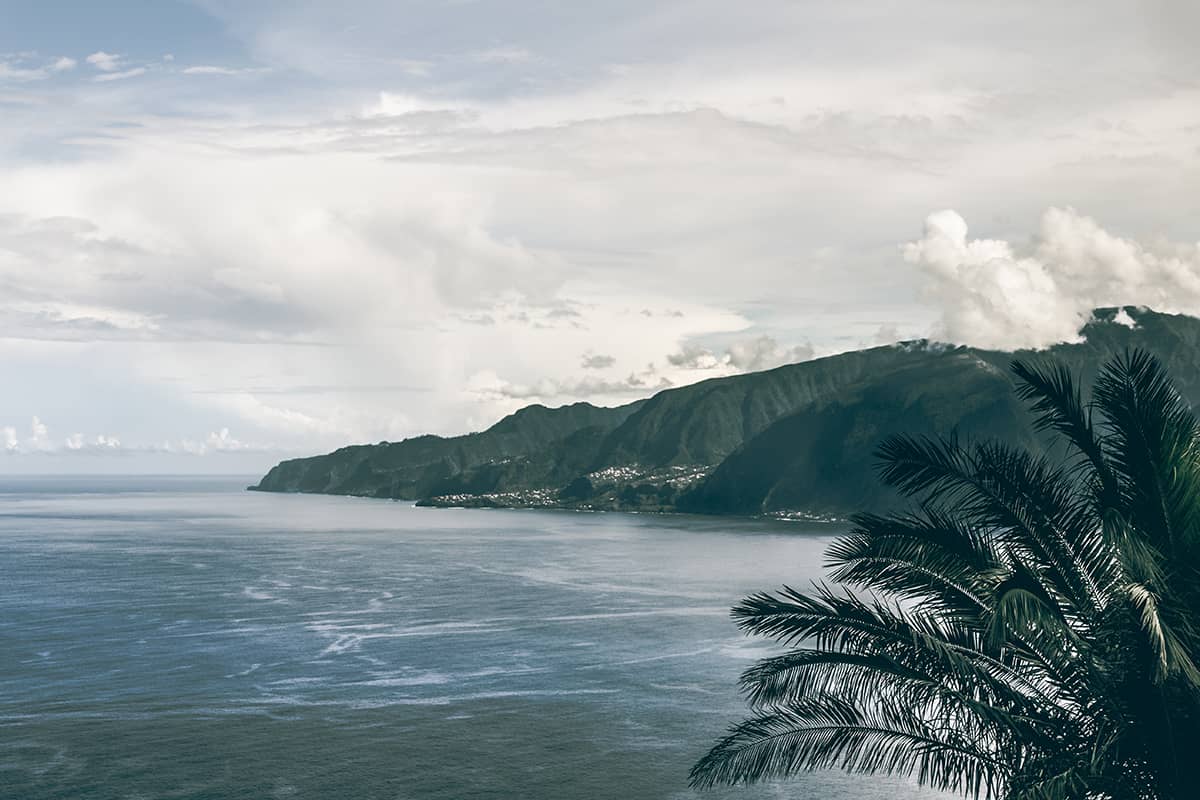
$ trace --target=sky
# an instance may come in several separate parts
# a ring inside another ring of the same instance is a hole
[[[920,336],[987,347],[1040,347],[1071,339],[1094,306],[1124,304],[1200,313],[1200,6],[1190,2],[803,2],[463,0],[116,0],[0,3],[0,472],[260,472],[279,459],[356,443],[479,430],[525,404],[625,403],[667,387]]]

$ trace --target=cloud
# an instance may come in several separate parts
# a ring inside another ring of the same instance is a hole
[[[993,348],[1038,348],[1078,339],[1078,331],[1096,307],[1129,305],[1148,306],[1164,312],[1200,314],[1200,244],[1159,241],[1149,245],[1108,233],[1092,219],[1069,208],[1051,208],[1043,213],[1039,230],[1030,246],[1019,247],[1000,239],[969,239],[967,222],[953,210],[940,211],[927,217],[924,237],[905,246],[903,255],[926,277],[925,296],[941,308],[941,321],[936,335],[951,342]]]
[[[515,383],[504,380],[491,371],[483,371],[473,376],[468,383],[468,393],[490,400],[511,400],[530,402],[567,398],[571,399],[620,398],[620,402],[626,402],[628,395],[648,396],[664,389],[671,388],[674,384],[668,377],[655,375],[652,369],[639,373],[631,373],[625,379],[608,380],[590,376],[576,379],[568,378],[562,379],[546,378],[530,383]]]
[[[616,362],[615,358],[609,355],[597,354],[583,354],[581,366],[586,369],[604,369],[613,366]]]
[[[74,433],[65,440],[64,445],[67,451],[73,453],[86,453],[90,454],[101,453],[115,453],[123,450],[121,441],[116,437],[99,434],[89,439],[82,433]]]
[[[47,454],[82,451],[96,446],[105,447],[119,447],[119,441],[102,435],[95,438],[90,442],[86,442],[82,434],[74,434],[66,438],[61,444],[52,439],[48,426],[36,415],[31,418],[26,437],[20,436],[16,427],[8,426],[1,428],[5,452],[13,455],[32,454]]]
[[[92,80],[96,82],[107,82],[127,79],[144,75],[147,71],[147,67],[137,67],[117,72],[107,72],[95,76]]]
[[[53,61],[41,64],[36,64],[30,55],[7,56],[0,53],[0,81],[22,82],[43,80],[55,74],[71,70],[76,66],[76,61],[68,57],[60,57]]]
[[[1034,251],[1013,221],[1035,219],[1048,201],[1077,206],[1133,241],[1194,238],[1198,213],[1200,84],[1186,24],[1163,24],[1164,44],[1102,5],[1082,38],[1076,13],[1044,4],[1028,15],[994,6],[948,15],[938,3],[861,7],[766,0],[750,15],[731,15],[715,0],[604,4],[492,4],[423,3],[204,0],[205,10],[221,18],[219,41],[201,31],[174,63],[104,53],[51,80],[52,58],[0,57],[11,73],[0,91],[0,353],[9,376],[4,408],[16,421],[42,411],[66,430],[119,430],[123,450],[145,441],[196,441],[228,424],[240,441],[281,441],[313,451],[343,443],[488,425],[532,392],[627,400],[665,380],[680,383],[805,357],[807,339],[822,353],[869,343],[884,320],[898,333],[924,335],[945,310],[971,304],[968,278],[938,278],[925,255],[908,267],[897,252],[926,211],[950,203],[1023,259]],[[358,390],[381,377],[431,390],[402,398]],[[133,69],[150,73],[98,98],[90,79]],[[72,396],[68,382],[107,390],[69,413],[52,398]],[[955,336],[980,331],[1006,343],[1022,325],[1004,321],[995,332],[958,318]],[[508,384],[491,394],[466,392],[473,376],[489,370]],[[147,393],[162,396],[149,420],[121,416]],[[270,66],[261,77],[221,77],[250,64]],[[580,354],[610,356],[611,366],[585,366]],[[306,384],[344,388],[315,394],[287,391]],[[655,374],[627,373],[650,360],[660,365]],[[784,344],[754,341],[764,331]]]
[[[479,62],[493,64],[513,64],[531,62],[534,58],[533,53],[524,47],[514,46],[498,46],[473,53],[473,59]]]
[[[17,455],[29,453],[43,453],[50,452],[56,449],[55,444],[50,440],[48,428],[38,416],[33,416],[28,427],[28,433],[22,437],[16,426],[6,426],[0,427],[0,440],[3,444],[4,452],[11,455]]]
[[[223,427],[199,439],[183,438],[173,441],[164,441],[141,444],[126,444],[118,437],[108,434],[87,435],[77,432],[66,437],[60,442],[53,438],[48,427],[38,416],[33,416],[27,436],[22,437],[14,426],[0,427],[0,443],[9,455],[99,455],[176,454],[195,456],[235,453],[281,453],[287,451],[277,446],[243,441],[232,435],[229,428]]]
[[[30,441],[38,446],[42,446],[46,444],[48,439],[48,428],[37,416],[33,416],[31,423],[31,432]]]
[[[238,68],[213,65],[196,65],[183,68],[182,73],[189,75],[212,75],[229,76],[267,71],[262,68],[243,67]]]
[[[404,74],[410,77],[423,78],[428,78],[432,76],[434,68],[433,61],[412,59],[403,59],[398,63]]]
[[[188,454],[201,456],[214,453],[255,452],[278,452],[278,448],[274,448],[244,442],[231,435],[229,428],[222,428],[218,431],[210,432],[203,440],[197,441],[184,439],[177,447],[170,444],[163,445],[169,451],[178,450]]]
[[[147,194],[136,197],[117,187],[138,173],[149,179],[152,168],[127,162],[131,173],[103,168],[70,179],[108,186],[123,195],[124,215],[111,217],[100,203],[85,216],[34,216],[0,211],[0,276],[8,275],[13,288],[0,294],[0,332],[48,339],[229,340],[264,342],[320,339],[323,330],[436,322],[446,308],[485,320],[492,305],[503,298],[523,298],[535,305],[554,299],[556,259],[530,249],[511,236],[501,240],[486,231],[486,207],[443,186],[439,197],[435,177],[411,182],[403,197],[374,169],[325,158],[327,176],[318,187],[301,178],[288,201],[278,191],[298,178],[286,164],[266,162],[258,200],[221,200],[249,220],[259,202],[276,210],[249,228],[225,221],[198,222],[185,208],[190,202],[213,203],[218,186],[203,177],[224,174],[222,181],[236,183],[253,162],[239,159],[177,159],[161,162],[191,194],[186,203],[180,194],[153,200],[158,191],[146,183]],[[556,324],[555,305],[539,316],[542,324]],[[274,246],[262,235],[272,228],[281,236]],[[345,260],[341,275],[327,266]],[[373,195],[379,202],[364,206],[363,200]],[[304,240],[303,254],[293,247]],[[420,196],[428,188],[432,201]]]
[[[685,369],[700,370],[714,369],[722,366],[723,360],[714,354],[711,350],[694,343],[684,344],[679,351],[668,355],[667,360],[669,364]]]
[[[121,64],[122,56],[118,54],[113,54],[102,51],[97,51],[87,56],[85,60],[89,64],[98,70],[105,72],[114,72],[118,70]]]
[[[898,326],[893,323],[882,323],[871,337],[871,344],[892,344],[900,341],[902,337]]]
[[[772,337],[764,336],[736,341],[729,346],[726,353],[730,365],[741,371],[754,371],[772,368],[780,365],[810,360],[814,353],[812,346],[807,344],[798,345],[788,348],[782,348]]]
[[[105,159],[1,172],[13,190],[0,205],[0,336],[37,346],[91,344],[109,355],[132,387],[170,389],[181,394],[172,413],[198,427],[228,420],[245,432],[240,441],[270,441],[311,450],[427,432],[456,433],[476,418],[485,426],[511,409],[517,395],[631,398],[678,379],[675,374],[585,381],[576,377],[583,353],[611,357],[614,364],[643,364],[690,336],[743,329],[748,323],[738,314],[669,294],[630,292],[619,274],[614,283],[566,285],[586,275],[573,261],[587,257],[525,242],[527,227],[510,223],[517,203],[496,203],[508,190],[494,182],[528,179],[520,175],[395,164],[339,153],[314,153],[301,159],[262,157],[238,150],[189,149],[176,141],[142,149],[136,142],[161,134],[136,128],[121,131],[132,139]],[[133,452],[135,442],[179,440],[166,413],[144,429],[120,427],[122,449]],[[381,373],[397,384],[422,384],[430,391],[405,398],[403,414],[393,397],[354,388],[377,383]],[[489,393],[463,393],[472,374],[491,368],[515,386]],[[315,393],[272,389],[316,383],[342,389]],[[67,418],[64,424],[84,432],[107,421]],[[228,387],[265,387],[267,391],[215,392]],[[671,308],[671,313],[639,314],[642,308]]]
[[[22,81],[37,80],[46,77],[46,70],[39,68],[31,68],[22,65],[20,61],[16,61],[0,60],[0,81]]]
[[[668,364],[688,370],[722,370],[734,372],[747,372],[763,370],[811,359],[815,353],[813,347],[808,343],[782,348],[775,339],[766,335],[733,341],[720,355],[695,343],[685,344],[680,350],[667,356]]]

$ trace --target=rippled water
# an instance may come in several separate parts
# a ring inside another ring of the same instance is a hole
[[[246,479],[0,479],[0,794],[8,798],[555,798],[907,798],[919,794],[903,782],[819,772],[786,784],[697,793],[686,790],[686,770],[726,726],[744,713],[734,685],[741,668],[770,650],[740,636],[728,619],[728,607],[745,592],[818,578],[822,552],[836,528],[658,516],[418,509],[406,504],[346,498],[257,494],[239,491]]]

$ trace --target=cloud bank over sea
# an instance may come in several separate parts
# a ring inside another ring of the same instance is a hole
[[[764,1],[751,16],[709,0],[548,9],[542,4],[345,3],[209,1],[148,6],[141,15],[72,3],[73,26],[60,25],[63,3],[17,9],[0,34],[0,346],[8,387],[0,424],[31,455],[29,420],[46,420],[57,444],[150,464],[163,443],[204,443],[205,459],[315,451],[347,443],[480,429],[527,402],[614,404],[694,381],[922,335],[988,347],[1042,346],[1071,339],[1094,306],[1128,304],[1199,313],[1200,59],[1187,35],[1200,20],[1190,3],[1088,5],[1088,36],[1078,36],[1079,8],[1018,3],[956,15],[937,2],[855,7]],[[223,430],[246,449],[207,443]]]

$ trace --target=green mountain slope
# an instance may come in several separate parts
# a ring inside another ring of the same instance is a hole
[[[634,463],[657,467],[673,465],[714,465],[780,417],[804,405],[835,397],[884,365],[912,361],[911,354],[889,348],[876,348],[781,367],[768,371],[714,379],[658,393],[609,435],[598,456],[601,467]]]
[[[798,510],[819,514],[875,506],[887,499],[873,475],[873,450],[881,439],[896,432],[935,434],[958,429],[977,435],[995,434],[1030,443],[1018,401],[1012,395],[1006,374],[970,351],[924,353],[864,379],[833,398],[817,401],[776,421],[724,460],[704,482],[680,499],[679,506],[691,511],[754,514],[775,511]]]
[[[321,456],[288,460],[277,465],[251,490],[343,494],[415,500],[430,494],[436,487],[443,494],[454,478],[481,466],[495,468],[533,453],[556,452],[571,442],[581,442],[591,438],[598,442],[603,433],[617,426],[641,406],[641,401],[615,408],[602,408],[584,402],[552,409],[539,405],[528,406],[501,420],[485,431],[451,438],[426,435],[394,443],[349,446]]]
[[[1025,408],[1014,396],[1010,365],[1015,358],[1060,361],[1084,376],[1083,385],[1090,385],[1098,365],[1125,348],[1145,348],[1157,354],[1167,365],[1183,392],[1193,404],[1200,403],[1200,319],[1125,309],[1138,323],[1134,329],[1113,321],[1118,309],[1099,309],[1083,331],[1084,342],[1054,346],[1047,351],[1010,353],[912,343],[907,348],[924,353],[915,365],[898,359],[894,369],[882,369],[828,402],[814,402],[779,419],[724,460],[704,482],[679,499],[677,507],[688,511],[753,514],[794,511],[836,514],[858,509],[880,509],[896,501],[894,495],[875,480],[873,449],[884,437],[896,433],[943,435],[955,432],[964,437],[998,437],[1037,451],[1039,443],[1029,425]]]
[[[867,349],[761,372],[716,379],[661,392],[645,401],[607,410],[583,403],[556,409],[532,406],[502,420],[486,432],[447,439],[429,436],[399,442],[346,448],[324,456],[288,461],[274,468],[256,488],[271,491],[327,492],[413,499],[432,505],[520,506],[692,511],[706,513],[840,513],[882,505],[891,499],[873,477],[873,451],[882,438],[894,432],[999,436],[1037,447],[1023,408],[1013,395],[1008,363],[1015,357],[1058,357],[1089,378],[1100,363],[1126,347],[1143,347],[1160,355],[1192,402],[1200,401],[1200,320],[1129,308],[1124,311],[1137,322],[1134,328],[1117,321],[1118,309],[1100,309],[1083,331],[1083,342],[1056,346],[1045,353],[1008,353],[917,342]]]

